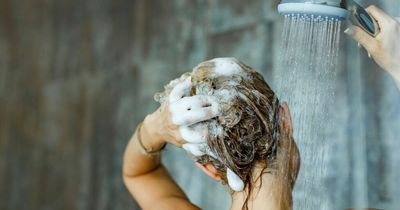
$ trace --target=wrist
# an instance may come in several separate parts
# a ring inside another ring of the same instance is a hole
[[[151,148],[154,150],[158,150],[162,148],[164,146],[165,142],[162,136],[155,127],[155,123],[154,118],[152,115],[148,115],[144,120],[141,129],[141,138],[145,147],[147,148]]]

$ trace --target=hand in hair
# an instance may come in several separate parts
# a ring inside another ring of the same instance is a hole
[[[202,135],[201,131],[197,132],[188,132],[186,126],[192,125],[196,123],[210,119],[218,115],[219,109],[215,97],[202,95],[194,96],[190,96],[189,94],[192,87],[191,78],[189,77],[183,81],[176,85],[172,90],[167,100],[162,103],[159,109],[147,117],[144,122],[143,129],[147,129],[154,137],[155,141],[155,145],[161,145],[165,143],[171,143],[178,147],[180,147],[188,141],[192,139],[194,141],[200,141]],[[192,134],[189,136],[186,134],[188,133]]]
[[[199,208],[190,202],[184,193],[169,175],[167,171],[161,164],[159,152],[152,153],[146,151],[159,151],[166,143],[170,143],[179,147],[186,142],[182,137],[179,127],[189,125],[212,118],[218,114],[218,105],[212,96],[190,96],[189,93],[192,87],[190,77],[185,80],[179,82],[172,90],[168,100],[164,101],[158,110],[146,117],[142,125],[137,130],[128,144],[125,151],[123,167],[123,177],[125,185],[141,207],[143,209],[163,209],[163,210],[176,209],[198,210]],[[191,138],[184,138],[191,140],[198,140],[199,133],[191,132]],[[187,132],[182,132],[184,137]]]
[[[289,111],[286,104],[280,104],[276,95],[257,71],[233,58],[218,58],[203,62],[197,66],[193,70],[170,82],[162,93],[156,94],[155,99],[161,103],[161,107],[146,118],[143,124],[142,131],[134,135],[126,150],[124,160],[124,180],[127,187],[142,208],[165,209],[198,209],[187,198],[181,189],[171,178],[160,162],[159,153],[148,155],[141,153],[144,148],[159,149],[167,142],[183,148],[193,157],[197,165],[210,176],[215,179],[229,185],[229,189],[232,194],[232,209],[291,209],[292,198],[291,194],[297,175],[299,167],[299,155],[292,136],[293,132]],[[155,200],[159,205],[155,207]]]

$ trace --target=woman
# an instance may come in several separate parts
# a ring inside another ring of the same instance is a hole
[[[232,197],[232,210],[247,209],[292,209],[292,198],[291,194],[298,172],[300,163],[297,148],[292,137],[292,124],[288,108],[286,104],[281,105],[274,93],[266,83],[261,75],[249,67],[232,58],[220,58],[201,63],[191,72],[183,75],[166,86],[165,92],[157,95],[157,99],[161,104],[159,109],[145,118],[136,131],[126,148],[123,167],[124,181],[128,189],[143,209],[200,209],[191,203],[160,162],[160,153],[167,143],[173,144],[178,147],[183,147],[195,161],[197,166],[212,178],[227,185]]]
[[[390,16],[376,6],[372,5],[366,9],[369,13],[377,22],[380,28],[380,32],[375,38],[369,35],[358,26],[353,26],[345,30],[345,33],[349,35],[364,47],[370,54],[377,64],[390,74],[394,79],[397,85],[400,90],[400,44],[399,40],[400,34],[400,23],[394,18]]]

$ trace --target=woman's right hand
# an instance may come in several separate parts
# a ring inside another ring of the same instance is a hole
[[[206,135],[207,129],[190,131],[189,135],[181,131],[187,131],[189,126],[199,122],[211,119],[219,114],[219,106],[215,97],[206,95],[200,95],[190,96],[190,92],[192,87],[191,78],[189,77],[182,82],[176,85],[165,102],[153,113],[147,116],[144,120],[142,130],[143,136],[149,136],[149,141],[143,145],[147,148],[152,148],[159,149],[166,143],[171,143],[180,148],[184,144],[191,141],[198,141],[203,139],[201,137]]]
[[[376,20],[380,28],[380,33],[375,37],[373,37],[368,34],[359,27],[357,26],[352,26],[344,32],[349,35],[364,47],[370,54],[377,64],[393,76],[400,88],[400,44],[399,40],[400,34],[400,23],[394,18],[387,14],[376,6],[372,5],[366,9],[371,16]]]

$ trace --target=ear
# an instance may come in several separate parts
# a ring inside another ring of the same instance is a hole
[[[292,135],[293,133],[293,129],[291,117],[290,113],[289,108],[286,102],[284,102],[281,107],[281,116],[280,116],[282,121],[283,121],[282,123],[285,129],[286,130],[287,130],[289,135]]]
[[[210,163],[203,165],[199,163],[195,162],[197,163],[195,163],[197,167],[201,169],[205,173],[212,178],[217,181],[220,181],[221,179],[221,177],[214,166]]]

